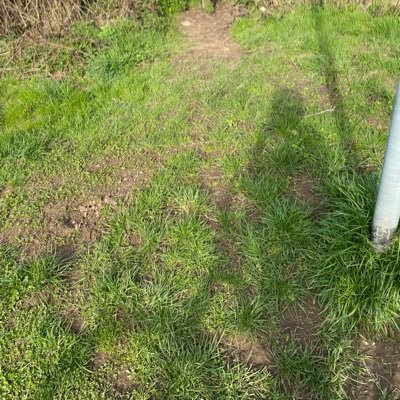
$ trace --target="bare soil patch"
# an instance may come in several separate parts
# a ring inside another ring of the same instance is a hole
[[[222,171],[217,166],[214,166],[203,169],[200,174],[200,185],[205,191],[209,193],[212,203],[219,209],[226,209],[230,207],[232,200],[232,194],[229,188],[224,179]]]
[[[188,38],[192,46],[185,56],[185,60],[190,59],[203,65],[218,60],[223,60],[227,66],[238,60],[243,53],[239,45],[233,41],[230,35],[230,27],[237,16],[235,9],[227,5],[218,3],[216,7],[215,13],[211,15],[198,8],[192,8],[182,15],[180,22],[181,28],[184,33]]]
[[[123,160],[99,160],[89,166],[87,172],[96,173],[106,169],[107,180],[112,183],[89,186],[82,177],[78,177],[82,182],[82,193],[69,200],[50,201],[43,209],[42,223],[40,229],[31,227],[29,221],[20,220],[10,227],[0,232],[0,242],[10,245],[21,245],[24,255],[29,258],[45,253],[52,247],[57,246],[61,243],[67,246],[77,246],[81,244],[88,246],[100,239],[105,230],[105,225],[107,218],[104,212],[107,208],[111,213],[115,209],[118,201],[127,202],[136,191],[146,186],[152,178],[155,169],[153,165],[160,165],[161,161],[141,155],[130,159],[129,163]],[[27,188],[28,196],[34,196],[36,192],[45,192],[49,186],[42,183],[35,189],[35,184],[31,182]],[[60,187],[66,183],[61,179]],[[65,258],[66,254],[55,256]]]
[[[80,315],[79,311],[75,308],[70,308],[65,310],[62,314],[62,318],[64,322],[66,327],[73,333],[78,335],[84,333],[88,326],[88,324],[86,320]]]
[[[110,355],[104,351],[99,350],[94,352],[92,356],[89,364],[90,368],[94,371],[98,370],[106,366],[112,359],[111,355]]]
[[[102,232],[103,221],[101,217],[101,211],[105,205],[115,205],[115,200],[107,196],[100,196],[83,202],[78,200],[68,204],[57,203],[45,208],[44,219],[44,225],[46,230],[50,235],[54,235],[58,237],[71,239],[75,231],[79,237],[80,241],[88,244],[98,239]]]
[[[90,173],[96,173],[103,170],[112,168],[113,167],[117,167],[120,165],[120,161],[116,158],[110,157],[106,157],[104,158],[100,158],[96,160],[92,163],[87,166],[86,171]]]
[[[7,197],[11,192],[11,188],[10,188],[7,186],[0,186],[0,200],[2,200],[2,199]]]
[[[133,380],[128,368],[123,368],[111,379],[111,383],[115,391],[122,394],[132,393],[134,391],[139,387],[139,384]]]
[[[104,351],[100,350],[96,350],[92,355],[89,364],[89,366],[95,373],[100,382],[107,382],[109,395],[113,398],[117,395],[128,395],[138,389],[139,385],[133,378],[128,365],[121,365],[119,358]]]
[[[135,232],[130,232],[126,237],[125,239],[128,244],[129,245],[136,248],[141,246],[144,242],[144,239],[139,233]]]
[[[321,311],[319,306],[314,299],[307,299],[306,301],[288,306],[282,313],[282,317],[280,323],[283,333],[294,339],[296,341],[302,346],[315,346],[318,340],[317,335],[323,321],[320,313]]]
[[[196,141],[194,142],[192,142],[183,144],[169,148],[165,151],[165,154],[169,157],[171,157],[177,154],[185,152],[189,152],[189,151],[197,154],[201,159],[205,158],[206,153],[205,152],[203,148],[203,144]]]
[[[17,244],[18,239],[20,236],[23,228],[22,227],[26,224],[21,220],[16,223],[0,232],[0,244],[4,244],[13,245]]]
[[[319,85],[311,80],[300,80],[296,86],[298,93],[301,94],[302,98],[306,99],[311,98],[316,98],[319,100],[318,102],[322,108],[320,111],[325,111],[331,109],[333,105],[332,105],[330,97],[328,88],[324,85]]]
[[[386,133],[388,131],[389,123],[386,119],[385,121],[381,116],[380,118],[376,116],[369,116],[367,119],[368,124],[372,127],[378,130],[382,131]]]
[[[310,174],[304,174],[299,176],[293,177],[291,181],[292,192],[292,196],[296,199],[309,204],[313,210],[313,216],[316,220],[320,218],[324,213],[324,199],[321,195],[316,192],[316,184],[315,180]]]
[[[268,348],[265,343],[263,343],[258,339],[251,339],[240,335],[230,336],[224,335],[221,339],[220,344],[223,351],[229,358],[231,361],[245,363],[256,369],[267,368],[271,368],[273,360],[272,353]]]
[[[50,285],[42,289],[29,294],[21,300],[20,304],[20,308],[25,311],[28,311],[39,306],[44,305],[52,304],[54,301],[55,288]]]
[[[204,168],[200,171],[199,178],[200,187],[209,194],[212,203],[218,210],[243,211],[250,220],[256,220],[260,215],[260,211],[256,204],[240,192],[236,192],[231,186],[224,175],[220,167],[215,165]]]
[[[357,400],[361,399],[366,400],[376,400],[382,398],[380,394],[384,391],[393,396],[389,398],[397,399],[400,398],[400,333],[398,332],[391,338],[386,338],[375,341],[361,337],[358,344],[360,353],[364,356],[363,364],[364,372],[357,380],[357,384],[352,387],[350,391],[351,397]]]

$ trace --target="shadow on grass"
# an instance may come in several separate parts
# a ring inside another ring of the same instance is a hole
[[[265,310],[275,309],[265,319],[278,319],[272,346],[276,364],[274,374],[281,392],[297,398],[335,398],[335,385],[331,384],[333,376],[326,356],[329,351],[319,339],[322,318],[319,314],[320,308],[313,300],[310,292],[308,279],[309,257],[315,250],[317,220],[316,215],[321,207],[320,200],[316,192],[319,188],[320,171],[313,171],[316,161],[320,160],[324,142],[314,127],[305,119],[306,111],[305,99],[297,91],[284,87],[278,87],[272,95],[268,121],[263,124],[256,138],[256,142],[250,153],[250,161],[246,172],[241,179],[241,187],[249,198],[260,206],[262,225],[248,223],[246,230],[251,232],[256,242],[253,246],[260,250],[256,255],[258,264],[262,266],[253,281],[256,286]],[[285,312],[291,306],[292,314]]]
[[[272,97],[269,119],[261,129],[251,152],[248,170],[241,183],[246,194],[260,205],[264,223],[268,226],[269,240],[259,240],[268,255],[268,249],[273,248],[273,258],[263,260],[270,269],[263,272],[258,280],[260,290],[271,271],[275,268],[276,281],[293,288],[298,283],[306,285],[297,294],[313,293],[321,302],[324,308],[322,331],[329,334],[322,352],[308,353],[308,357],[297,346],[294,353],[290,354],[290,347],[282,347],[279,353],[282,359],[280,375],[296,383],[288,390],[295,390],[305,384],[307,393],[325,398],[330,389],[330,383],[335,375],[345,377],[340,383],[342,392],[346,389],[346,376],[352,376],[356,366],[344,356],[333,368],[328,359],[346,343],[353,343],[353,348],[347,354],[358,351],[359,345],[357,331],[374,336],[384,334],[398,328],[399,298],[398,239],[386,254],[378,255],[371,248],[369,234],[378,178],[376,173],[364,174],[358,172],[359,158],[355,144],[355,126],[351,119],[340,89],[340,76],[336,64],[333,48],[324,23],[325,16],[323,4],[314,4],[312,11],[321,59],[321,69],[332,105],[334,124],[331,129],[337,134],[338,144],[334,149],[318,132],[319,127],[306,118],[305,99],[296,91],[283,87],[276,89]],[[292,192],[294,188],[290,177],[296,176],[301,180],[304,174],[311,175],[317,189],[322,192],[328,205],[328,209],[319,221],[312,221],[311,216]],[[393,390],[395,363],[391,360],[380,361],[371,370],[372,375],[383,371],[385,383],[380,386],[389,393]],[[338,168],[329,169],[335,150],[345,162]],[[294,262],[301,265],[302,272],[291,275],[285,267]],[[378,393],[378,389],[374,386],[371,391]],[[297,360],[304,360],[294,366]]]
[[[348,116],[344,99],[340,89],[340,81],[334,53],[333,46],[325,25],[325,20],[326,16],[323,15],[325,4],[324,0],[314,1],[312,8],[312,13],[314,26],[319,48],[319,52],[322,57],[321,68],[325,79],[325,83],[330,101],[334,109],[333,114],[342,149],[346,159],[346,163],[348,167],[353,167],[357,166],[357,160],[356,145],[354,137],[354,127]]]

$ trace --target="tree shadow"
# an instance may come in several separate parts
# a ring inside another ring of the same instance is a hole
[[[325,0],[315,0],[312,5],[312,11],[313,23],[318,43],[319,53],[322,58],[320,65],[323,73],[330,102],[334,109],[333,114],[337,130],[346,161],[347,166],[355,166],[357,161],[356,146],[355,140],[353,136],[354,127],[349,117],[346,108],[346,104],[340,89],[340,84],[339,73],[336,65],[336,61],[332,44],[325,24],[323,12],[325,8]]]
[[[336,386],[331,384],[332,373],[327,356],[335,346],[343,345],[342,339],[356,340],[354,325],[350,328],[350,321],[362,328],[351,313],[339,316],[349,320],[347,331],[338,325],[339,311],[333,310],[336,299],[345,294],[346,287],[340,285],[342,280],[351,279],[354,285],[351,289],[355,300],[352,304],[360,309],[360,314],[368,318],[368,310],[363,309],[363,293],[370,291],[378,306],[380,300],[379,291],[374,288],[374,282],[363,279],[362,272],[353,272],[369,257],[368,233],[373,209],[371,205],[378,176],[358,173],[361,156],[357,151],[355,134],[356,124],[350,115],[348,102],[341,92],[341,72],[337,67],[334,50],[337,44],[331,42],[325,22],[328,17],[324,10],[324,1],[313,3],[312,16],[318,47],[318,54],[321,60],[320,67],[332,108],[331,126],[326,125],[336,137],[333,143],[321,133],[319,126],[306,113],[306,100],[298,91],[284,87],[276,87],[273,93],[266,122],[261,127],[249,155],[249,162],[246,173],[241,176],[241,187],[248,197],[258,204],[263,215],[263,223],[268,225],[268,234],[272,231],[277,240],[263,241],[261,229],[254,236],[267,253],[269,245],[274,247],[274,255],[281,251],[283,256],[268,260],[260,258],[260,262],[269,266],[261,273],[257,282],[258,290],[267,295],[265,288],[273,288],[267,277],[272,268],[277,268],[283,282],[288,283],[292,279],[285,269],[284,263],[295,263],[305,254],[322,265],[313,265],[311,261],[305,265],[303,279],[300,272],[293,281],[304,282],[314,274],[318,274],[319,283],[314,282],[311,290],[306,282],[305,292],[318,297],[326,308],[320,307],[321,330],[330,330],[332,338],[324,339],[324,344],[309,351],[307,360],[300,346],[295,346],[293,351],[283,343],[277,343],[277,353],[290,355],[287,360],[298,358],[300,364],[292,370],[297,372],[297,376],[288,376],[295,385],[308,379],[301,369],[308,363],[312,374],[319,379],[305,387],[307,395],[316,394],[321,398],[322,382],[334,391]],[[290,179],[294,177],[304,181],[304,176],[310,177],[311,184],[316,187],[306,190],[312,197],[315,188],[330,207],[321,218],[322,222],[313,220],[301,203],[307,202],[312,209],[318,204],[296,195],[296,186]],[[358,267],[352,270],[337,266],[344,264],[345,260],[352,261]],[[328,312],[335,313],[336,321],[324,321]],[[332,160],[340,154],[340,163],[330,170]],[[258,230],[257,226],[249,223],[249,229]],[[378,266],[377,259],[371,259],[371,264]],[[327,254],[322,253],[318,246],[323,246]],[[279,211],[283,216],[280,220],[275,210]],[[291,230],[294,224],[300,227],[295,231]],[[293,215],[303,215],[294,220]],[[379,281],[379,271],[375,282]]]
[[[326,204],[329,200],[323,190],[325,179],[329,173],[329,155],[332,150],[323,135],[307,116],[306,99],[297,91],[284,86],[277,87],[273,93],[269,109],[269,118],[261,127],[249,155],[249,162],[246,173],[241,176],[240,187],[252,201],[258,204],[262,215],[262,225],[247,221],[247,230],[253,232],[252,236],[257,238],[257,247],[264,249],[265,256],[260,253],[258,261],[263,267],[255,283],[262,299],[269,297],[263,308],[276,304],[275,316],[278,320],[277,339],[272,345],[277,364],[275,377],[281,392],[292,395],[296,398],[324,398],[329,392],[333,396],[336,389],[332,381],[334,372],[330,370],[328,355],[330,350],[319,334],[323,330],[324,312],[313,291],[309,290],[310,265],[307,260],[303,266],[301,261],[316,254],[319,241],[320,227],[327,215]],[[344,136],[347,131],[347,118],[344,103],[337,86],[337,73],[334,72],[333,83],[328,88],[338,108],[335,117],[337,128]],[[296,318],[285,318],[285,311],[288,306],[294,308]],[[346,147],[346,167],[353,159]],[[275,293],[276,299],[272,300],[271,291]],[[346,136],[341,142],[348,141]]]

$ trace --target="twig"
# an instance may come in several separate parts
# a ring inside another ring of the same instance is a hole
[[[335,111],[335,107],[331,107],[333,108],[328,109],[315,113],[306,115],[306,116],[303,117],[306,118],[307,118],[319,115],[326,113]]]

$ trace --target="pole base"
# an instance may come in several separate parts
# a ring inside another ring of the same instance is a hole
[[[395,234],[396,230],[396,228],[390,228],[390,229],[377,226],[373,226],[372,229],[372,244],[377,253],[382,253],[388,249]]]

